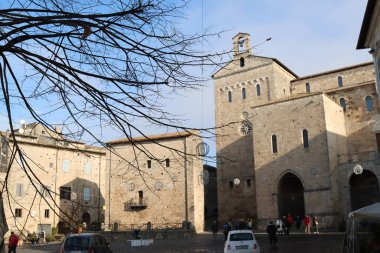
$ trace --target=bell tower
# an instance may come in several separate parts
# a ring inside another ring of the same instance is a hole
[[[246,33],[239,33],[233,37],[233,46],[234,58],[237,59],[241,57],[245,57],[251,54],[251,48],[250,35]]]

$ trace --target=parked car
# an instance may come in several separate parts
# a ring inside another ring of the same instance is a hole
[[[112,253],[111,248],[110,250],[109,244],[106,240],[101,234],[91,233],[83,233],[79,234],[73,234],[66,237],[61,246],[60,253]]]
[[[260,253],[260,249],[256,239],[252,231],[250,230],[234,230],[230,231],[227,237],[224,248],[224,253]]]

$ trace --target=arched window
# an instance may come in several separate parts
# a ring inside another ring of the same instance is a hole
[[[343,87],[343,80],[342,76],[338,76],[338,85],[339,87]]]
[[[342,107],[344,112],[345,110],[346,112],[346,102],[344,98],[340,98],[340,104]]]
[[[310,84],[308,83],[306,83],[306,93],[310,93]]]
[[[257,96],[260,96],[261,94],[261,89],[260,84],[257,84],[256,87]]]
[[[240,67],[244,67],[245,63],[244,59],[242,56],[240,59]]]
[[[305,128],[302,133],[303,137],[303,142],[304,148],[309,148],[308,132]]]
[[[228,91],[228,102],[232,102],[232,91]]]
[[[368,96],[364,99],[366,100],[367,111],[369,112],[373,111],[374,107],[373,109],[373,101],[372,97]]]
[[[277,140],[276,135],[272,135],[272,151],[273,153],[277,153],[278,152],[277,145]]]
[[[242,90],[242,99],[246,99],[246,88],[243,87]]]

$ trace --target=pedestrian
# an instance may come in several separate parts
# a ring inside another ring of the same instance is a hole
[[[8,251],[8,253],[16,253],[16,249],[18,245],[18,237],[12,230],[11,235],[9,238]]]
[[[238,230],[242,230],[247,229],[247,225],[246,221],[242,218],[240,219],[239,219],[235,227],[237,231]]]
[[[290,232],[290,230],[294,221],[293,216],[289,213],[287,217],[288,225],[288,236]]]
[[[318,227],[319,229],[319,224],[318,220],[316,216],[314,216],[312,221],[313,231],[314,234],[319,234],[319,230]]]
[[[140,239],[139,232],[140,234],[140,229],[139,228],[135,228],[133,231],[134,233],[135,239]]]
[[[253,220],[251,219],[249,219],[248,225],[248,229],[252,230],[253,228]]]
[[[288,221],[286,216],[283,216],[282,220],[283,224],[284,233],[285,235],[289,235],[289,226]]]
[[[216,221],[213,221],[212,225],[211,226],[212,231],[213,235],[214,242],[216,240],[217,236],[218,229],[218,225]]]
[[[46,241],[46,233],[44,229],[42,229],[41,233],[42,243],[45,243]]]
[[[228,222],[226,222],[223,226],[223,232],[225,239],[226,241],[227,239],[228,234],[231,229],[230,223]]]
[[[266,231],[269,237],[269,241],[271,246],[275,246],[277,242],[277,229],[275,225],[274,225],[272,221],[271,221],[269,225],[268,224],[267,229]]]
[[[307,214],[304,219],[305,229],[305,234],[310,234],[310,218]]]
[[[279,234],[281,234],[282,236],[283,232],[283,223],[281,219],[279,217],[276,221],[276,225],[278,233]]]
[[[295,219],[296,227],[297,230],[299,230],[301,225],[301,219],[299,215],[297,215]]]

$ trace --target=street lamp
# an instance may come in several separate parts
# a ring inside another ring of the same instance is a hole
[[[353,169],[354,173],[357,175],[359,175],[363,173],[363,167],[359,164],[357,164]]]

